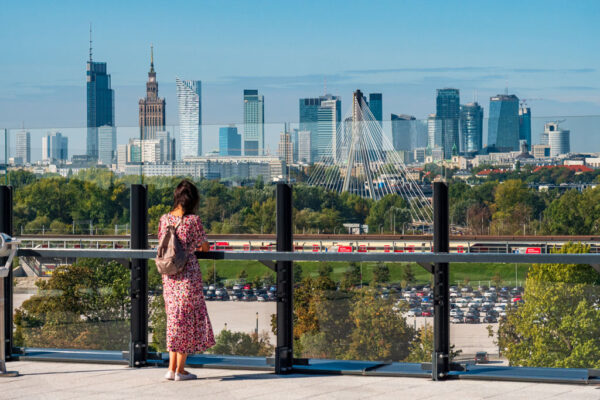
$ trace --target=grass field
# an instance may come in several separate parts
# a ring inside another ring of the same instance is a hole
[[[522,286],[529,268],[529,264],[476,263],[455,263],[450,265],[450,284],[464,283],[467,278],[472,285],[484,284],[488,286],[495,276],[500,276],[503,285],[514,286],[516,273],[516,281]],[[247,276],[246,281],[252,281],[257,277],[262,277],[270,273],[274,279],[275,273],[267,267],[256,261],[221,261],[199,260],[205,280],[209,268],[214,265],[219,276],[228,280],[228,283],[235,281],[240,271],[245,270]],[[390,272],[390,283],[401,283],[404,279],[407,263],[386,263]],[[302,276],[317,276],[319,268],[323,263],[319,262],[298,262],[302,270]],[[431,281],[431,275],[420,266],[416,264],[410,264],[417,283],[425,283]],[[338,262],[330,262],[333,272],[331,278],[335,281],[339,281],[348,267],[348,263]],[[363,283],[368,284],[372,279],[372,271],[377,263],[360,263],[363,279]]]

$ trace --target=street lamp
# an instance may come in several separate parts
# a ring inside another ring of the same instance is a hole
[[[260,313],[256,312],[256,325],[255,332],[258,337],[258,320],[259,314]]]

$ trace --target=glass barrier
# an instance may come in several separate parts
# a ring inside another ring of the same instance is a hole
[[[433,331],[429,275],[423,269],[412,264],[390,263],[336,263],[300,262],[295,264],[294,315],[294,348],[297,358],[355,360],[386,362],[431,362]]]
[[[203,278],[203,293],[216,341],[216,346],[206,352],[212,354],[250,356],[273,356],[276,342],[274,326],[276,322],[276,295],[275,272],[257,261],[233,261],[199,260]],[[150,311],[149,324],[151,351],[166,352],[166,316],[163,297],[161,276],[157,273],[153,260],[149,260]]]
[[[14,343],[15,347],[91,350],[114,350],[125,351],[129,349],[130,327],[130,299],[129,292],[130,272],[128,267],[114,261],[95,259],[40,259],[19,257],[19,268],[15,270],[14,285]],[[28,277],[18,271],[29,271]]]
[[[600,275],[589,265],[537,264],[531,265],[501,264],[493,265],[467,264],[450,264],[453,285],[450,290],[451,302],[451,343],[462,352],[457,359],[478,364],[531,367],[566,368],[596,368],[598,364],[598,348],[596,344],[600,326],[600,312],[598,307],[600,296]],[[566,244],[560,252],[587,252],[586,246],[579,244]],[[477,280],[469,279],[475,273],[479,275]]]

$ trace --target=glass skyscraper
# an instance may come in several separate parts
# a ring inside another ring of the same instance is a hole
[[[29,164],[31,161],[31,137],[30,132],[24,130],[16,133],[16,158],[21,162],[14,162],[17,164]]]
[[[258,156],[264,154],[264,97],[258,94],[258,90],[244,90],[244,124],[243,141],[244,155],[249,156]]]
[[[62,136],[61,132],[48,133],[48,134],[42,138],[42,161],[66,161],[68,158],[68,137]]]
[[[327,100],[322,101],[318,110],[317,123],[317,132],[316,157],[312,160],[317,161],[322,160],[326,157],[330,156],[336,158],[337,154],[338,136],[337,138],[338,127],[340,126],[341,112],[341,101],[339,98],[332,96],[332,98]]]
[[[201,98],[201,81],[187,80],[182,80],[176,77],[176,81],[179,115],[180,137],[180,153],[182,158],[187,157],[196,157],[202,155],[202,125]]]
[[[401,115],[391,114],[392,135],[392,139],[394,150],[402,150],[409,151],[413,150],[413,145],[416,134],[416,120],[414,116],[406,115]]]
[[[482,148],[483,122],[483,108],[476,102],[461,105],[460,112],[461,143],[460,150],[462,153],[473,152],[479,152]]]
[[[452,157],[453,153],[458,151],[460,145],[459,140],[460,97],[458,89],[451,88],[437,89],[436,108],[436,118],[441,121],[442,145],[444,153],[444,158],[448,159]]]
[[[520,107],[519,110],[519,140],[526,140],[530,149],[532,145],[531,140],[531,109],[527,107]]]
[[[326,94],[317,98],[305,98],[299,100],[299,131],[310,131],[310,137],[311,153],[310,160],[314,161],[319,160],[322,154],[319,150],[320,143],[322,147],[325,146],[324,142],[320,142],[319,138],[319,111],[323,102],[328,101],[335,101],[335,121],[337,122],[336,129],[341,120],[341,98],[330,94]],[[323,130],[327,123],[327,119],[331,119],[330,110],[321,111],[321,123]],[[331,109],[331,102],[327,107]],[[331,133],[327,133],[328,137],[331,137]]]
[[[107,165],[111,165],[115,161],[116,151],[116,133],[115,128],[111,126],[106,125],[98,128],[98,159],[102,164]]]
[[[107,67],[105,62],[92,62],[90,50],[90,59],[87,63],[87,128],[86,155],[96,158],[98,157],[98,127],[106,125],[110,126],[114,126],[114,92],[111,88],[111,77],[107,72]]]
[[[219,130],[219,155],[226,156],[241,156],[242,151],[241,144],[241,138],[236,127],[232,126],[228,127],[221,127]]]
[[[488,146],[494,146],[500,150],[519,151],[519,100],[517,96],[504,94],[490,97],[490,105],[488,125]]]

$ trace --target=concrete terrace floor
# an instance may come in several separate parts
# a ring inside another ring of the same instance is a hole
[[[115,365],[20,361],[7,363],[8,370],[17,370],[22,375],[14,378],[0,377],[0,399],[165,399],[174,395],[183,399],[344,399],[458,399],[462,400],[475,399],[552,399],[587,400],[600,399],[600,386],[464,380],[437,382],[422,378],[383,377],[327,375],[301,375],[279,376],[266,372],[217,369],[189,368],[201,378],[195,381],[177,382],[163,380],[165,368],[132,369]]]

